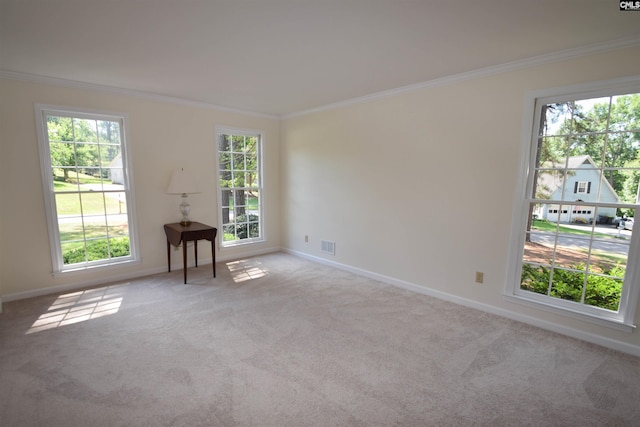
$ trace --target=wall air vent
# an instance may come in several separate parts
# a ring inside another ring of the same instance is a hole
[[[333,255],[335,255],[335,242],[328,241],[322,240],[321,243],[321,252]]]

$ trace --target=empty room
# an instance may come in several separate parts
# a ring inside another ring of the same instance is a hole
[[[462,2],[438,0],[84,0],[0,0],[0,424],[4,426],[279,426],[638,425],[640,421],[640,233],[634,233],[634,217],[640,205],[640,2],[611,0],[485,0]]]

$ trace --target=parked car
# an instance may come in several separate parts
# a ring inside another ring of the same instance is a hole
[[[633,230],[634,218],[625,218],[620,221],[620,228],[627,230]]]

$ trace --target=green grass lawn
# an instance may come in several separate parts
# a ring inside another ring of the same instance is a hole
[[[556,224],[545,220],[534,220],[532,226],[532,230],[543,231],[554,233],[556,232]],[[591,234],[590,229],[585,230],[577,229],[560,225],[558,228],[558,233],[572,234],[590,236]],[[616,237],[608,234],[600,233],[593,233],[594,237],[609,238],[614,238]]]
[[[107,214],[113,214],[126,213],[126,204],[123,196],[121,200],[114,196],[110,196],[107,192],[103,198],[103,193],[99,192],[91,193],[82,193],[81,197],[76,193],[66,193],[67,191],[72,192],[78,191],[78,185],[59,181],[54,181],[54,190],[56,194],[56,206],[58,215],[79,215],[82,213],[85,215],[95,215],[104,214],[106,208]],[[89,189],[80,184],[80,191]],[[81,208],[81,198],[82,200],[82,211]]]

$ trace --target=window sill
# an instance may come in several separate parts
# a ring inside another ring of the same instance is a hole
[[[599,317],[581,312],[575,311],[538,301],[534,301],[526,297],[515,295],[504,295],[504,298],[509,301],[529,307],[564,316],[576,319],[597,325],[606,327],[625,332],[630,333],[636,329],[636,325],[625,323],[620,320],[611,318]]]
[[[139,264],[141,262],[137,259],[127,259],[105,263],[101,263],[93,265],[84,265],[76,267],[70,267],[67,269],[62,270],[53,272],[53,277],[66,277],[72,275],[86,273],[98,270],[102,270],[113,269],[121,267],[127,265],[135,264]]]
[[[246,239],[235,241],[230,241],[227,243],[223,242],[221,245],[221,249],[225,249],[230,248],[247,245],[266,242],[266,239],[260,238],[257,238],[253,239]]]

